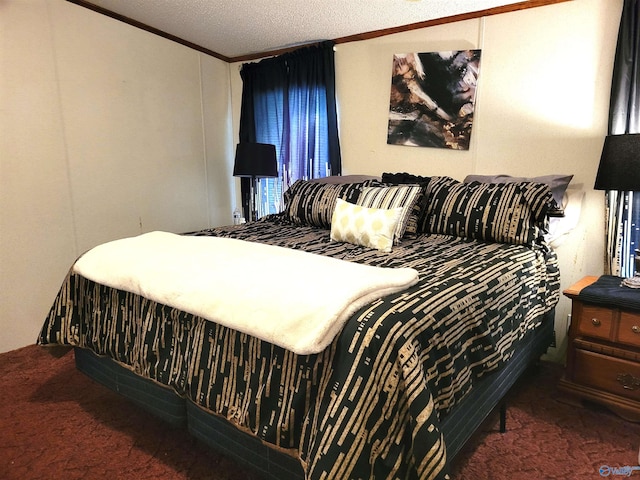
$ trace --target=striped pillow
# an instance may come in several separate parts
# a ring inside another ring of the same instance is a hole
[[[357,201],[357,205],[363,206],[369,208],[385,209],[402,208],[402,214],[397,226],[394,238],[396,244],[400,242],[406,232],[415,237],[417,230],[417,213],[414,209],[419,203],[424,194],[423,187],[418,185],[397,185],[399,186],[371,187],[365,187],[362,192]]]
[[[553,195],[547,185],[527,182],[496,184],[474,182],[462,183],[448,177],[433,177],[428,187],[429,203],[424,230],[429,233],[444,234],[475,239],[483,241],[525,245],[531,245],[541,240],[547,226],[547,212]]]
[[[410,218],[408,226],[405,232],[405,238],[417,238],[418,233],[423,233],[417,227],[424,224],[426,214],[428,199],[426,192],[426,187],[430,180],[430,177],[416,175],[404,172],[400,173],[396,173],[384,172],[381,177],[381,183],[388,186],[397,185],[419,185],[423,187],[423,195],[414,208],[414,213]],[[416,230],[413,229],[414,222],[413,215],[415,215],[415,220]]]
[[[356,202],[363,188],[368,182],[339,184],[320,183],[302,180],[297,180],[283,195],[285,207],[283,211],[285,218],[297,225],[308,225],[328,229],[331,224],[331,220],[337,199],[341,198],[352,203]]]
[[[463,181],[467,183],[474,181],[485,183],[531,182],[547,184],[551,190],[553,199],[549,207],[548,215],[551,217],[564,217],[564,205],[566,190],[574,175],[547,175],[536,177],[515,177],[501,174],[499,175],[468,175]]]

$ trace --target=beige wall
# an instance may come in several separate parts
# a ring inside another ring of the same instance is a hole
[[[231,132],[229,64],[61,0],[9,0],[0,3],[0,234],[0,352],[33,343],[60,284],[75,257],[98,243],[158,229],[179,232],[230,223],[234,190],[231,173]]]
[[[518,176],[534,176],[558,173],[575,175],[571,187],[580,215],[578,224],[556,249],[559,257],[563,289],[583,276],[602,274],[604,194],[592,189],[607,124],[610,81],[622,0],[576,0],[569,2],[403,33],[365,41],[336,45],[336,70],[343,173],[379,174],[385,171],[433,175],[448,175],[461,180],[469,173],[488,174],[502,173]],[[386,145],[392,55],[398,53],[482,48],[482,60],[473,130],[470,150],[466,152],[427,148]],[[558,349],[550,351],[550,358],[561,359],[570,303],[564,296],[557,308],[556,321]],[[237,65],[231,68],[234,112],[237,117],[239,111],[241,84]]]

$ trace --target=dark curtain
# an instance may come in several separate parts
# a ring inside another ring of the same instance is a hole
[[[291,52],[255,63],[243,64],[241,71],[243,86],[239,138],[240,142],[255,142],[275,144],[278,162],[279,179],[262,179],[260,183],[260,196],[265,204],[271,205],[280,199],[283,191],[296,180],[342,174],[335,94],[334,42],[324,42],[319,45],[301,48]],[[243,186],[243,203],[248,191],[248,181]]]
[[[276,154],[278,161],[278,171],[281,177],[283,170],[282,161],[283,157],[281,149],[284,129],[286,103],[284,100],[285,90],[282,86],[287,83],[287,65],[276,58],[271,58],[262,61],[258,64],[244,64],[240,72],[243,83],[239,132],[239,142],[255,142],[272,144],[276,146]],[[249,218],[250,190],[250,178],[241,178],[241,192],[243,213],[245,218]],[[267,111],[267,118],[261,113]]]
[[[640,133],[640,28],[640,0],[625,0],[619,29],[611,92],[611,98],[609,120],[609,134]]]
[[[609,134],[613,135],[629,133],[640,133],[640,0],[624,0],[623,9],[618,36],[612,83],[609,119]],[[606,193],[607,201],[607,231],[605,273],[627,277],[634,276],[634,249],[640,246],[640,192],[611,192]]]

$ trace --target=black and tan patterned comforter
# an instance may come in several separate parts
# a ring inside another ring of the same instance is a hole
[[[258,222],[195,233],[199,235],[226,236],[289,247],[361,263],[390,267],[407,266],[419,270],[421,282],[402,293],[383,298],[358,311],[330,346],[320,354],[301,356],[244,334],[132,294],[101,286],[72,273],[67,276],[41,331],[38,343],[75,345],[112,358],[141,375],[168,386],[205,409],[222,416],[263,441],[300,458],[308,479],[421,479],[446,478],[446,450],[438,422],[473,388],[475,380],[503,366],[514,353],[519,340],[538,325],[543,314],[554,307],[559,297],[559,275],[555,254],[542,247],[532,248],[495,243],[489,244],[441,235],[424,235],[415,240],[405,240],[389,254],[349,244],[330,242],[328,230],[290,225],[276,215]],[[269,275],[258,266],[246,275]]]

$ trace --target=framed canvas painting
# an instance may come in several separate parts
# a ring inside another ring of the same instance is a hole
[[[476,90],[480,68],[481,50],[461,50],[424,53],[395,54],[393,60],[387,144],[432,147],[459,150],[469,150],[474,113]]]

